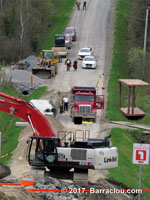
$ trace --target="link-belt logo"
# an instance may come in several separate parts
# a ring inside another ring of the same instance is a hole
[[[6,104],[0,104],[0,108],[6,109],[7,105],[6,107]]]
[[[116,162],[117,161],[117,157],[105,157],[104,160],[105,163],[110,162]]]

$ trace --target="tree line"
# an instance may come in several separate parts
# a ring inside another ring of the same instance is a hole
[[[12,0],[0,0],[0,57],[0,64],[4,61],[8,63],[14,62],[20,59],[24,58],[32,53],[35,53],[39,51],[42,44],[47,37],[50,30],[52,21],[51,16],[55,13],[55,9],[60,0]]]
[[[150,82],[150,33],[150,11],[149,9],[149,14],[147,28],[147,34],[146,49],[146,53],[145,60],[143,56],[144,38],[145,33],[146,15],[146,11],[149,6],[150,8],[150,1],[148,0],[133,0],[131,4],[132,5],[131,10],[131,16],[129,17],[128,24],[128,33],[126,37],[128,53],[128,57],[129,71],[130,78],[138,78]]]

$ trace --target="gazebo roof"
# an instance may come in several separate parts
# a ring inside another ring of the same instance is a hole
[[[133,86],[149,86],[149,83],[143,81],[138,79],[119,79],[118,81],[130,87]]]

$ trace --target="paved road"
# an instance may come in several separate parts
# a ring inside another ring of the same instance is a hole
[[[111,0],[95,0],[93,1],[89,0],[87,4],[87,10],[82,10],[78,11],[75,7],[70,23],[69,22],[68,26],[74,26],[77,31],[77,41],[73,43],[73,47],[69,52],[68,57],[72,59],[72,62],[77,56],[78,52],[82,46],[86,45],[90,46],[94,48],[94,55],[98,57],[98,65],[96,70],[87,70],[81,69],[81,62],[79,62],[79,68],[77,72],[71,71],[73,72],[66,72],[66,66],[64,65],[59,66],[59,72],[56,78],[52,81],[48,81],[48,86],[51,82],[54,84],[50,85],[50,90],[53,89],[63,91],[69,91],[71,86],[77,85],[81,86],[96,86],[99,74],[103,74],[106,63],[106,48],[108,37],[109,29],[109,25],[111,12],[113,1]]]

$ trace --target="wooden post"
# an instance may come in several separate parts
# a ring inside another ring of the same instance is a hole
[[[132,103],[132,114],[134,114],[134,109],[136,105],[134,104],[136,104],[135,101],[136,97],[135,99],[135,86],[133,86],[133,90]]]
[[[130,112],[130,105],[131,93],[131,87],[129,87],[128,102],[128,115]]]
[[[120,109],[122,106],[122,86],[120,81],[119,83],[119,87],[120,99]]]

